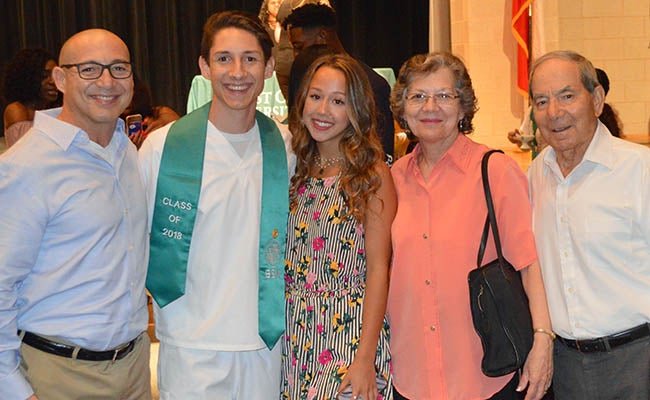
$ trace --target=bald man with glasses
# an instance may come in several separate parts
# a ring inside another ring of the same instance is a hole
[[[0,214],[0,398],[6,400],[40,399],[44,400],[101,398],[112,399],[150,399],[149,340],[145,332],[148,320],[146,298],[144,288],[148,249],[146,199],[135,148],[125,133],[124,122],[118,118],[131,101],[133,84],[129,50],[120,38],[105,29],[91,29],[76,34],[66,41],[61,50],[59,63],[52,75],[58,89],[64,93],[63,108],[36,112],[34,126],[21,141],[0,157],[0,202],[6,210]]]

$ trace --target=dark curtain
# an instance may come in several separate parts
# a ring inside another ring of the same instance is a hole
[[[150,84],[155,104],[170,106],[181,115],[185,113],[187,96],[192,78],[199,73],[197,64],[203,23],[214,12],[232,9],[247,11],[257,15],[262,0],[9,0],[0,0],[0,63],[2,68],[18,50],[25,47],[44,47],[57,56],[62,43],[72,34],[87,28],[104,28],[112,31],[122,38],[130,48],[136,73]],[[428,0],[366,0],[331,0],[339,16],[339,34],[344,45],[349,52],[374,67],[394,67],[396,75],[402,62],[415,53],[427,52],[428,46]]]
[[[372,67],[392,67],[397,75],[402,64],[412,55],[428,52],[429,40],[429,0],[369,0],[365,1],[349,0],[329,0],[337,12],[339,24],[338,31],[342,42],[347,51],[365,62]]]

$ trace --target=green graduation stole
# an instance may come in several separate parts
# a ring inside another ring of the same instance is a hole
[[[273,348],[285,329],[285,303],[284,266],[287,224],[289,209],[289,178],[285,145],[282,137],[275,123],[257,110],[257,121],[260,129],[263,157],[263,175],[261,217],[259,247],[259,271],[258,314],[259,332],[261,337],[269,349]]]
[[[192,233],[196,217],[201,185],[208,115],[211,103],[209,103],[175,122],[168,133],[161,158],[155,200],[150,242],[150,257],[146,285],[156,302],[161,308],[182,296],[185,291],[187,265]],[[289,207],[288,192],[288,171],[285,147],[281,134],[273,121],[258,111],[256,117],[260,132],[263,157],[262,201],[259,246],[259,287],[258,318],[260,335],[269,349],[273,347],[284,330],[284,274],[283,267],[287,219]]]
[[[164,145],[158,176],[150,239],[150,254],[146,285],[157,304],[163,307],[182,296],[185,290],[187,264],[193,228],[196,216],[201,185],[208,115],[210,103],[178,120],[171,126]]]

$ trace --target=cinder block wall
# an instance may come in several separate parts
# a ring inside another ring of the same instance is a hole
[[[571,49],[583,54],[597,66],[605,70],[610,77],[611,87],[607,100],[618,112],[624,126],[624,134],[650,134],[650,0],[535,0],[543,9],[543,40],[546,51],[561,49]],[[516,69],[514,56],[516,45],[510,31],[511,0],[492,0],[485,2],[470,0],[450,0],[452,51],[463,59],[468,66],[479,101],[480,110],[475,118],[476,131],[473,135],[473,139],[495,147],[508,148],[512,146],[506,139],[506,133],[519,125],[526,103],[514,87]]]

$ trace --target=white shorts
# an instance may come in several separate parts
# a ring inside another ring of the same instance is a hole
[[[161,400],[177,400],[210,399],[228,400],[275,399],[279,397],[281,373],[281,345],[276,344],[273,350],[264,349],[249,351],[217,351],[182,348],[161,342],[159,350],[158,375],[158,383]]]

